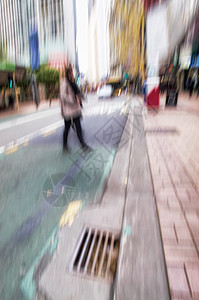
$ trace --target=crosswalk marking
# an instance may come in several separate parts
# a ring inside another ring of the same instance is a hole
[[[105,103],[97,105],[97,106],[86,109],[83,113],[84,116],[88,116],[103,115],[109,115],[117,111],[118,110],[122,110],[123,108],[127,106],[128,108],[128,102],[126,105],[126,101],[121,101],[123,102],[115,103]]]

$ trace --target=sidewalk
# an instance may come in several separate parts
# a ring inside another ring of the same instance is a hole
[[[37,110],[34,102],[32,101],[19,103],[19,111],[18,111],[16,106],[14,110],[8,109],[5,110],[1,109],[0,112],[0,118],[5,118],[14,116],[18,116],[28,114],[33,113],[37,111],[42,111],[50,108],[49,104],[49,100],[42,100]],[[59,105],[59,99],[53,99],[51,103],[51,106],[52,108],[60,106]]]
[[[148,152],[154,189],[157,205],[165,258],[171,294],[172,299],[199,299],[199,150],[199,98],[191,99],[185,95],[180,95],[177,108],[160,110],[158,113],[150,112],[144,115],[144,120]],[[160,102],[163,103],[163,97]]]
[[[188,112],[196,114],[197,113],[199,113],[199,97],[195,92],[190,99],[189,94],[190,93],[180,92],[178,98],[178,103],[176,108],[175,109],[175,110],[180,111],[184,110]],[[160,95],[160,109],[164,109],[165,108],[166,96],[166,92],[164,95]]]

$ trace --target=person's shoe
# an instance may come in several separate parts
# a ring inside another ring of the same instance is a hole
[[[68,147],[63,147],[63,153],[67,154],[68,153],[70,152]]]
[[[93,150],[86,144],[83,144],[82,147],[82,148],[84,152],[89,152]]]

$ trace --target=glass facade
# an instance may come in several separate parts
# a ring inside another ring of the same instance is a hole
[[[30,60],[29,53],[29,30],[33,27],[38,27],[41,62],[47,62],[49,54],[48,51],[55,51],[55,47],[64,48],[64,23],[63,0],[0,0],[0,39],[3,47],[7,54],[7,59],[21,65],[29,65]]]

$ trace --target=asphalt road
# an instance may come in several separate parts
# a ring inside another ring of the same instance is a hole
[[[37,256],[41,251],[71,201],[80,200],[84,206],[97,201],[98,191],[105,177],[108,163],[112,162],[126,122],[128,102],[124,96],[116,99],[104,100],[99,102],[95,99],[89,99],[85,106],[82,124],[85,140],[93,150],[86,154],[82,152],[75,131],[71,129],[69,135],[69,146],[71,150],[69,154],[62,154],[63,121],[60,116],[59,108],[51,109],[46,111],[0,121],[0,232],[0,299],[9,300],[24,299],[21,289],[21,281]]]

